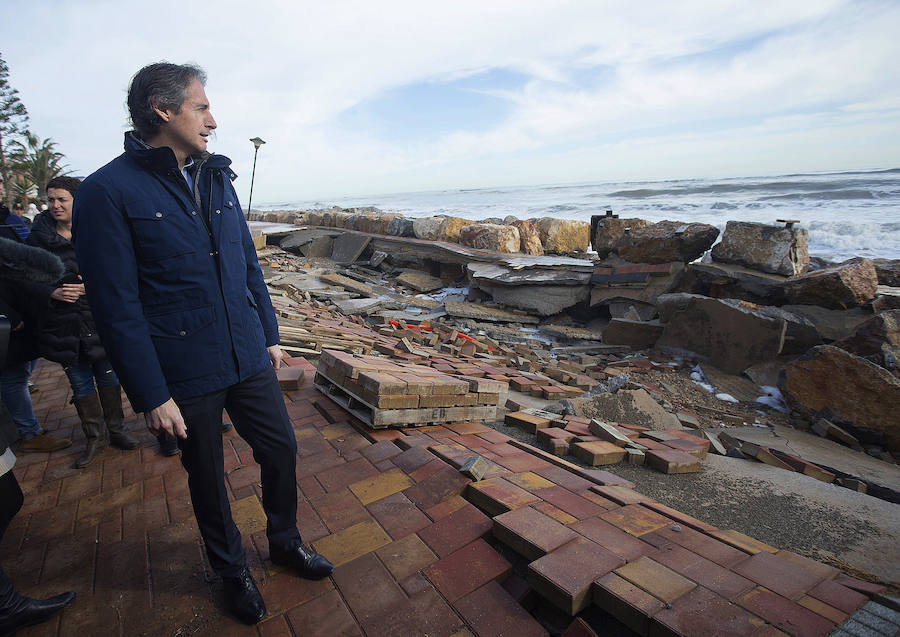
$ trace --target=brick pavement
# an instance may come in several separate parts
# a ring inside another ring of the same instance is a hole
[[[298,389],[284,393],[298,443],[299,522],[302,536],[337,565],[333,576],[317,583],[300,579],[269,562],[258,470],[248,447],[234,431],[225,434],[225,469],[235,520],[243,533],[249,564],[268,606],[269,616],[255,628],[240,625],[224,613],[221,586],[208,568],[190,505],[186,477],[177,458],[163,458],[142,420],[126,408],[127,425],[142,441],[132,453],[106,448],[92,466],[80,471],[71,467],[84,444],[65,378],[57,365],[41,363],[34,377],[41,390],[33,395],[37,417],[53,434],[73,437],[73,448],[52,454],[20,454],[15,470],[27,499],[0,546],[0,560],[23,592],[39,597],[76,589],[79,599],[59,617],[20,635],[369,635],[546,635],[546,626],[566,628],[574,614],[615,634],[827,634],[878,591],[878,587],[840,575],[835,569],[763,544],[731,530],[720,530],[639,495],[608,472],[578,469],[476,423],[453,424],[400,431],[356,429],[349,414],[311,387],[313,367],[301,358],[290,362],[308,371]],[[485,479],[474,484],[456,469],[475,453],[490,461]],[[570,634],[589,634],[581,622]]]

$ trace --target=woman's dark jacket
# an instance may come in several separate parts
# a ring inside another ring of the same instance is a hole
[[[51,252],[60,258],[65,267],[65,275],[54,285],[36,286],[41,303],[35,331],[37,353],[46,359],[66,365],[76,364],[79,360],[94,362],[105,359],[106,354],[95,328],[93,319],[85,296],[80,297],[75,303],[61,302],[51,298],[50,293],[64,283],[80,283],[79,276],[80,272],[72,242],[57,233],[55,220],[48,210],[35,217],[27,243]]]

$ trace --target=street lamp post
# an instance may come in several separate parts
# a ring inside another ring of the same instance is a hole
[[[253,186],[255,178],[255,173],[256,161],[259,148],[266,142],[259,137],[255,137],[249,140],[255,147],[252,172],[251,177],[251,182],[250,193],[248,201],[247,214],[248,220],[250,215],[252,200]]]

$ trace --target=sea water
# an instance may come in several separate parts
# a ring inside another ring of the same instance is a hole
[[[621,217],[639,217],[653,222],[667,220],[708,223],[723,229],[728,219],[776,224],[777,219],[797,219],[809,232],[809,253],[834,262],[853,257],[900,259],[900,168],[874,171],[856,171],[753,177],[651,181],[605,182],[434,191],[339,198],[326,201],[302,201],[258,206],[268,210],[327,208],[336,205],[346,208],[369,206],[414,217],[442,214],[476,220],[512,215],[519,218],[555,217],[589,221],[592,216],[610,210]]]

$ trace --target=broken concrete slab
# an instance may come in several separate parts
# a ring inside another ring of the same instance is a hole
[[[364,315],[368,314],[384,305],[384,301],[380,299],[372,298],[342,299],[335,298],[331,300],[337,308],[345,315],[361,314]]]
[[[656,346],[678,352],[689,352],[709,361],[724,371],[734,374],[739,374],[748,367],[776,356],[781,352],[784,342],[787,324],[783,319],[773,319],[739,302],[729,302],[716,299],[691,297],[683,309],[672,313]]]
[[[716,263],[704,263],[696,262],[688,265],[679,286],[681,290],[718,298],[735,298],[765,305],[781,305],[785,302],[784,287],[787,277],[754,270],[739,265]]]
[[[469,318],[481,321],[535,324],[541,322],[538,317],[515,311],[489,307],[474,303],[445,301],[444,308],[448,315],[459,318]]]
[[[397,278],[396,282],[419,292],[428,292],[442,288],[444,284],[442,280],[422,272],[416,271],[409,271],[401,273]]]
[[[344,288],[345,290],[369,297],[373,296],[373,291],[370,286],[345,276],[333,273],[318,274],[320,279],[330,284]]]
[[[626,345],[634,349],[649,349],[653,347],[663,332],[664,326],[657,321],[638,321],[613,318],[603,332],[603,343],[615,345]]]
[[[784,305],[781,309],[792,314],[802,317],[811,323],[823,341],[828,342],[841,340],[850,337],[862,323],[872,317],[872,313],[866,308],[830,309],[813,305]]]
[[[876,269],[879,285],[894,287],[900,287],[900,259],[873,259],[873,263]]]
[[[740,265],[765,272],[790,276],[800,275],[806,272],[809,265],[808,244],[808,233],[806,229],[798,227],[773,226],[754,222],[728,221],[720,243],[713,246],[711,254],[713,261]]]
[[[589,418],[595,418],[607,422],[618,422],[645,427],[649,429],[658,431],[670,429],[680,429],[681,425],[676,417],[661,407],[644,389],[628,390],[623,389],[615,393],[606,393],[588,398],[575,398],[571,400],[577,415]]]
[[[861,430],[871,430],[882,433],[890,449],[900,451],[900,420],[897,415],[900,411],[900,380],[883,368],[837,347],[822,345],[814,348],[794,362],[785,366],[779,379],[779,386],[789,406],[811,421],[823,416],[837,424],[848,423]]]
[[[505,286],[486,285],[482,283],[477,286],[490,295],[494,301],[504,306],[514,308],[542,316],[552,316],[587,300],[590,292],[590,287],[586,285],[577,286],[569,285],[527,285]]]
[[[875,298],[878,282],[877,275],[873,261],[863,258],[854,258],[833,267],[815,271],[807,274],[789,279],[785,284],[785,294],[789,303],[814,305],[834,309],[844,309],[859,306]]]
[[[887,368],[889,365],[883,365],[885,350],[893,356],[894,366],[900,352],[900,310],[890,310],[876,315],[859,325],[852,336],[834,343],[835,346],[862,357],[878,357],[883,360],[875,361]]]
[[[583,286],[588,284],[591,278],[591,263],[580,260],[570,259],[576,263],[557,265],[550,263],[546,265],[535,263],[525,263],[510,259],[502,262],[488,263],[471,263],[467,265],[467,272],[472,282],[479,285],[510,286],[546,284],[556,286]]]
[[[690,262],[700,257],[712,246],[719,234],[719,230],[712,225],[699,223],[683,223],[679,221],[663,221],[635,230],[622,237],[617,246],[618,255],[633,263],[661,263],[677,261],[685,263]]]
[[[371,239],[364,235],[348,233],[344,233],[333,239],[333,245],[331,257],[335,263],[342,264],[347,264],[355,262],[360,256],[369,244]]]

